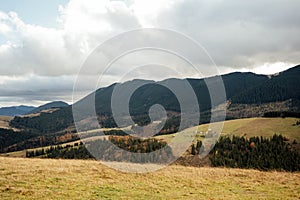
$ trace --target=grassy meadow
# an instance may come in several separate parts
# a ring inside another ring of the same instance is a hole
[[[26,151],[21,151],[4,154],[0,158],[0,199],[97,199],[208,199],[300,199],[300,173],[293,173],[272,171],[264,172],[255,170],[220,168],[200,167],[189,167],[178,165],[172,165],[155,172],[143,174],[125,173],[111,169],[96,161],[90,160],[65,160],[37,159],[15,158],[13,157],[24,157]],[[276,133],[284,136],[290,139],[300,141],[299,130],[300,126],[295,126],[296,118],[250,118],[246,119],[232,120],[224,122],[224,127],[222,135],[236,135],[249,137],[256,136],[261,136],[269,137]],[[209,129],[208,125],[202,125],[182,131],[186,133],[193,131],[205,132]],[[173,135],[166,135],[157,137],[168,141],[175,137]],[[183,137],[188,136],[190,134],[182,134]]]
[[[60,160],[38,159],[10,158],[0,157],[0,199],[300,199],[300,173],[272,172],[264,172],[252,170],[213,168],[198,168],[173,165],[158,171],[152,173],[142,174],[129,174],[116,171],[105,166],[96,161],[76,160]]]
[[[300,143],[300,126],[295,125],[299,119],[295,118],[243,118],[245,119],[240,119],[224,121],[223,129],[221,135],[229,135],[244,136],[248,138],[258,136],[271,137],[275,134],[282,135],[286,137],[292,141],[295,140]],[[203,133],[207,132],[209,128],[209,124],[205,124],[186,129],[180,133],[186,133],[186,135],[190,135],[189,133],[197,131],[197,133]],[[165,139],[163,140],[170,141],[174,137],[174,133],[169,135],[158,136],[158,138]],[[179,132],[175,134],[180,134]]]

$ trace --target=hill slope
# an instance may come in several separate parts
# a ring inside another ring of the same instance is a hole
[[[229,120],[224,122],[224,126],[222,131],[222,135],[229,135],[244,136],[248,138],[253,137],[260,136],[267,137],[271,137],[276,134],[281,135],[287,138],[291,141],[295,140],[300,143],[300,126],[296,124],[299,119],[295,118],[247,118],[245,119]],[[209,128],[209,124],[205,124],[183,130],[182,132],[192,132],[196,131],[200,134],[205,134]],[[169,141],[172,139],[174,134],[158,136],[156,137]],[[175,134],[180,134],[180,132],[179,132]]]
[[[300,86],[299,82],[300,74],[300,65],[280,73],[263,82],[263,83],[238,94],[233,97],[232,100],[233,103],[265,103],[279,101],[283,101],[289,99],[295,99],[300,100]]]
[[[167,198],[174,199],[276,199],[300,199],[299,173],[269,172],[261,172],[254,170],[226,169],[212,168],[199,168],[176,166],[170,166],[157,172],[145,174],[131,174],[123,173],[110,169],[95,161],[63,160],[31,159],[0,158],[0,176],[2,180],[0,184],[0,195],[1,199],[108,199],[163,199]]]
[[[241,119],[225,121],[223,129],[222,134],[227,135],[229,134],[234,135],[250,137],[260,136],[269,137],[273,136],[275,134],[280,134],[292,140],[296,140],[300,142],[300,126],[295,126],[296,122],[300,120],[296,118],[249,118],[245,119]],[[198,126],[198,130],[204,132],[208,130],[208,124]]]

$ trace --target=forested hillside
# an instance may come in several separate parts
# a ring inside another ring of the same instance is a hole
[[[232,97],[232,103],[254,104],[267,103],[269,102],[282,101],[290,99],[300,100],[300,86],[299,82],[300,72],[300,65],[283,72],[279,73],[279,75],[273,76],[269,79],[256,86],[244,91],[237,94]]]

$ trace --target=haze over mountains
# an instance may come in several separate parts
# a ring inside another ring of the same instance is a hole
[[[28,106],[22,106],[24,105],[19,106],[5,107],[0,108],[0,116],[13,116],[26,115],[41,112],[39,111],[46,110],[52,108],[60,108],[67,107],[68,105],[67,103],[60,101],[55,101],[39,106],[40,107]]]
[[[4,107],[0,108],[0,117],[1,115],[4,116],[12,116],[23,115],[31,111],[36,108],[33,106],[27,106],[22,105],[18,106]]]

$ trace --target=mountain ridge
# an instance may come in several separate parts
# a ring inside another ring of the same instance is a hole
[[[299,65],[270,78],[266,75],[259,75],[247,72],[245,73],[238,72],[227,74],[220,76],[223,80],[226,92],[227,100],[234,104],[254,104],[258,105],[268,103],[289,100],[292,102],[300,102],[300,88],[299,84],[294,84],[299,81],[300,74]],[[136,123],[147,124],[149,120],[148,112],[150,107],[155,104],[162,104],[166,110],[173,114],[169,117],[171,118],[180,113],[180,106],[174,94],[167,89],[159,85],[160,82],[156,82],[145,80],[147,84],[137,89],[131,97],[129,104],[130,113]],[[72,105],[60,109],[51,113],[43,113],[39,116],[30,118],[24,118],[16,117],[11,122],[11,126],[19,128],[24,128],[35,129],[41,132],[49,133],[59,131],[73,125]],[[99,117],[99,123],[104,127],[114,127],[115,123],[112,116],[111,103],[111,96],[116,86],[119,87],[124,91],[129,90],[131,86],[136,81],[130,81],[123,83],[115,83],[103,88],[99,89],[78,101],[74,104],[91,104],[95,93],[95,104],[96,112]],[[198,123],[204,123],[210,120],[210,98],[208,90],[205,83],[205,79],[185,79],[190,83],[196,94],[201,112],[201,121]],[[257,88],[262,88],[266,93],[265,95],[278,93],[280,95],[273,95],[269,98],[257,100],[256,95]],[[270,86],[283,84],[285,88],[293,88],[280,93],[282,87],[272,87]],[[170,79],[178,84],[184,80]],[[295,104],[295,108],[299,111],[299,105]],[[89,118],[88,114],[82,118]],[[252,117],[257,117],[258,115],[253,114]],[[279,111],[277,110],[266,110],[269,111]],[[169,81],[167,79],[162,81]],[[144,80],[137,80],[140,82]]]

